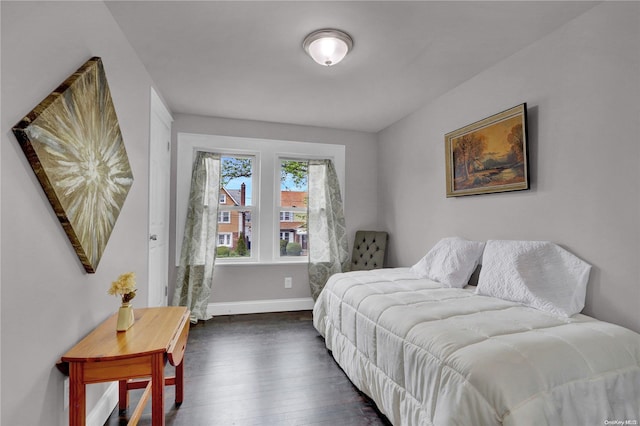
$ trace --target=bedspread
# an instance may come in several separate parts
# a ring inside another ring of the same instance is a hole
[[[475,294],[472,290],[444,288],[432,281],[418,278],[407,269],[400,268],[345,273],[332,276],[316,302],[313,313],[314,326],[325,339],[326,345],[354,385],[374,400],[381,411],[396,425],[603,425],[615,421],[640,424],[640,335],[630,330],[579,314],[569,318],[561,318],[511,302]]]

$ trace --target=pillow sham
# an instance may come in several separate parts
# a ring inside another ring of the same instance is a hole
[[[411,271],[422,278],[426,278],[439,283],[446,287],[462,288],[466,286],[482,255],[485,243],[483,242],[472,241],[457,237],[448,237],[440,240],[424,257],[411,267]]]
[[[491,296],[520,303],[533,308],[559,316],[568,317],[580,312],[584,307],[587,284],[591,266],[566,250],[551,242],[543,241],[520,241],[488,240],[483,255],[483,262],[476,291],[477,294]]]

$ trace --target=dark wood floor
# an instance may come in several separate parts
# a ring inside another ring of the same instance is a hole
[[[372,402],[351,384],[324,346],[324,342],[312,325],[311,311],[244,315],[218,317],[191,327],[185,358],[185,395],[183,405],[175,408],[173,387],[166,387],[166,424],[176,426],[259,425],[390,425],[386,418],[379,413]],[[117,407],[104,425],[126,425],[127,415],[119,415]],[[139,424],[150,425],[150,401]],[[142,391],[131,391],[132,411]],[[173,375],[173,367],[168,367],[167,374]]]

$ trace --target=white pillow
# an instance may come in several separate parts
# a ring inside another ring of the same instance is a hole
[[[587,284],[591,266],[554,243],[542,241],[495,241],[489,240],[486,244],[483,256],[483,262],[476,293],[495,297],[520,303],[558,316],[569,317],[581,311],[584,307]]]
[[[484,246],[484,242],[471,241],[456,237],[450,237],[441,240],[419,261],[411,267],[411,271],[422,278],[427,278],[442,284],[445,287],[452,287],[461,288],[467,285],[469,279],[476,267],[482,254]]]

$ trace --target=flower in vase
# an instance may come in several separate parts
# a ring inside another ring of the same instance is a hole
[[[128,303],[135,297],[136,293],[136,289],[135,272],[126,272],[128,273],[121,274],[116,281],[112,282],[110,289],[108,290],[108,294],[122,297],[122,303]]]

